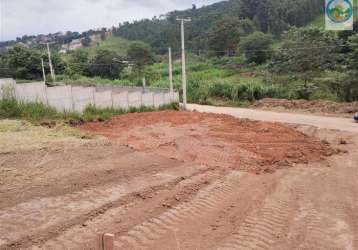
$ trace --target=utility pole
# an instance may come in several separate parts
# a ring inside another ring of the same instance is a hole
[[[53,82],[56,80],[55,77],[55,73],[53,67],[51,58],[51,54],[49,46],[49,43],[46,43],[47,47],[48,57],[49,61],[50,71]]]
[[[171,101],[174,101],[174,93],[173,82],[172,61],[172,55],[171,48],[169,48],[169,75],[170,87],[170,91]]]
[[[183,101],[184,109],[188,108],[187,107],[187,86],[186,71],[186,67],[185,48],[185,39],[184,26],[184,22],[190,22],[191,20],[192,19],[177,18],[177,20],[181,22],[181,34],[182,52],[182,75],[183,93]]]
[[[46,76],[44,66],[44,62],[43,58],[41,58],[42,70],[44,83],[46,83]]]

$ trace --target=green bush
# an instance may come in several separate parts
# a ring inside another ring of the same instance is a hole
[[[22,112],[21,111],[20,106],[19,106],[17,101],[13,98],[8,98],[10,99],[6,99],[0,100],[0,118],[13,118],[20,117]]]
[[[0,118],[6,118],[4,119],[15,118],[21,118],[29,120],[54,119],[59,117],[58,113],[55,109],[40,103],[29,103],[27,104],[20,102],[13,98],[7,98],[0,101]]]

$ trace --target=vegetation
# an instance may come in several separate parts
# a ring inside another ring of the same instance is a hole
[[[83,114],[75,113],[58,112],[53,108],[45,105],[41,103],[25,103],[19,102],[13,98],[6,98],[1,100],[0,101],[0,119],[10,119],[19,118],[27,120],[32,122],[36,122],[56,120],[63,120],[74,123],[82,122],[95,121],[105,121],[111,119],[113,116],[128,113],[134,113],[143,112],[154,111],[157,109],[145,107],[137,108],[132,108],[129,110],[114,109],[112,108],[102,109],[91,106],[87,107]],[[160,107],[159,110],[171,109],[175,110],[177,108],[176,104],[171,104]]]
[[[249,19],[254,22],[260,31],[265,32],[269,32],[278,35],[292,26],[303,26],[314,20],[319,15],[323,13],[324,0],[303,0],[299,1],[295,0],[230,0],[221,2],[198,9],[194,8],[183,11],[174,11],[158,18],[146,19],[129,23],[123,23],[114,32],[115,35],[131,40],[141,40],[151,45],[157,53],[165,53],[168,46],[175,48],[179,44],[180,40],[179,34],[172,31],[179,29],[176,19],[177,16],[191,17],[192,21],[185,26],[189,35],[188,40],[188,47],[194,50],[209,49],[210,31],[213,26],[224,19],[229,20],[232,18]],[[171,37],[170,41],[166,37]]]
[[[188,97],[190,102],[238,105],[266,97],[284,98],[325,99],[337,101],[351,101],[358,100],[358,65],[357,61],[358,55],[357,20],[353,31],[333,32],[325,31],[321,25],[323,0],[230,0],[199,8],[194,7],[184,11],[174,11],[158,18],[141,20],[131,23],[124,23],[112,29],[113,36],[106,37],[104,32],[99,42],[61,56],[54,52],[53,59],[58,80],[66,83],[87,84],[141,85],[143,75],[150,86],[169,88],[167,48],[172,46],[174,61],[174,81],[176,89],[181,90],[180,31],[176,16],[192,17],[192,22],[186,23],[188,90]],[[10,76],[20,79],[41,79],[42,73],[40,65],[41,56],[45,61],[45,70],[49,73],[47,57],[43,52],[17,45],[0,57],[0,76]],[[69,34],[75,38],[77,34]]]
[[[273,39],[271,35],[262,33],[263,32],[255,32],[245,37],[241,40],[241,41],[239,46],[244,55],[247,60],[248,63],[252,63],[261,64],[266,62],[270,57],[272,53],[271,51],[271,47],[273,43]]]
[[[229,56],[235,54],[236,51],[241,38],[241,37],[253,32],[255,29],[253,22],[249,20],[242,20],[237,17],[226,17],[213,25],[209,32],[208,45],[215,55],[220,56],[227,55]]]
[[[149,46],[145,44],[136,42],[138,43],[133,43],[129,48],[127,52],[127,57],[131,62],[133,64],[134,68],[137,72],[141,74],[144,70],[145,66],[148,65],[153,64],[154,60],[154,56]]]

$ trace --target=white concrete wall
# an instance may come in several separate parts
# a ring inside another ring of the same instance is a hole
[[[154,107],[154,93],[150,92],[146,93],[143,93],[142,96],[142,106],[149,107]]]
[[[128,104],[131,109],[131,107],[140,108],[142,105],[142,92],[130,92],[132,93],[128,93]]]
[[[56,87],[52,87],[46,88],[47,99],[48,105],[53,107],[57,109],[59,111],[65,112],[69,112],[73,111],[72,89],[72,87],[70,86],[58,86]]]
[[[164,93],[155,93],[154,96],[154,107],[157,108],[164,105],[165,104]]]
[[[164,104],[167,105],[165,104],[170,104],[172,101],[172,97],[170,93],[164,93]]]
[[[180,99],[179,92],[174,92],[174,102],[179,103],[180,101]]]
[[[112,94],[113,102],[113,107],[117,109],[129,110],[128,99],[128,91],[123,91],[125,92],[118,93],[114,93]]]
[[[95,102],[95,106],[98,108],[112,108],[113,106],[112,95],[112,91],[105,91],[101,92],[95,92],[94,96]]]
[[[91,105],[95,105],[95,88],[93,87],[72,87],[73,110],[76,112],[83,113],[87,107]]]
[[[134,107],[138,108],[142,106],[151,107],[159,107],[172,102],[170,92],[159,89],[152,89],[148,88],[143,90],[142,88],[117,87],[111,90],[110,86],[97,88],[95,87],[79,87],[66,86],[48,87],[42,82],[36,83],[18,84],[12,79],[0,79],[0,99],[3,95],[2,88],[12,88],[14,95],[19,101],[30,102],[41,102],[55,108],[59,111],[75,111],[81,113],[90,105],[94,105],[99,108],[111,108],[111,107],[128,110],[130,107]],[[175,101],[179,101],[179,93],[175,91],[174,98]]]
[[[9,78],[4,78],[6,79],[0,79],[0,99],[2,99],[4,97],[15,97],[15,91],[16,83],[13,79]]]
[[[47,101],[46,86],[43,82],[39,82],[37,83],[17,84],[15,88],[15,94],[18,101],[21,101],[27,103],[42,103],[47,104]]]

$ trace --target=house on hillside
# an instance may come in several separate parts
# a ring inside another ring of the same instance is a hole
[[[65,52],[70,51],[78,49],[83,48],[82,39],[81,37],[80,39],[76,39],[72,40],[72,42],[71,43],[62,45],[61,50],[58,52],[63,53],[67,53]]]

